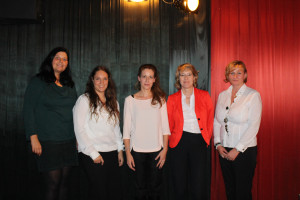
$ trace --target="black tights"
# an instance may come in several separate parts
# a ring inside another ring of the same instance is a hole
[[[43,172],[43,176],[45,183],[45,200],[67,200],[68,198],[68,189],[71,167],[65,167],[63,168],[54,170],[47,172]]]

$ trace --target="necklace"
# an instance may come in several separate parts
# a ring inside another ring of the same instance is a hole
[[[225,132],[226,130],[228,137],[229,135],[228,126],[227,121],[228,123],[228,116],[230,109],[227,105],[226,109],[227,111],[225,118],[224,117],[225,128]]]
[[[62,87],[62,86],[59,80],[56,80],[55,83],[57,86]]]

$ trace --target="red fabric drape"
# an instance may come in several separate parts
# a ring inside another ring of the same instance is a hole
[[[300,191],[300,92],[300,0],[211,0],[211,91],[213,100],[216,104],[218,94],[229,86],[223,82],[225,66],[231,61],[237,59],[245,62],[248,70],[248,81],[247,85],[259,91],[261,95],[263,104],[263,110],[261,126],[258,135],[258,160],[253,185],[253,199],[265,200],[272,199],[298,199]],[[223,180],[216,152],[213,152],[211,199],[215,200],[226,199]]]

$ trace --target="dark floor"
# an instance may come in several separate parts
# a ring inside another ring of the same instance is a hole
[[[28,151],[26,142],[24,142],[23,138],[20,138],[19,143],[13,146],[5,146],[1,145],[0,154],[0,200],[21,200],[25,199],[36,200],[40,200],[44,198],[42,196],[43,192],[43,183],[35,165],[35,161],[32,153]],[[84,172],[78,167],[73,167],[70,194],[70,199],[75,200],[86,200],[88,193],[88,184]],[[122,169],[122,186],[123,200],[129,200],[134,199],[134,187],[132,173],[124,162]],[[163,199],[169,199],[169,196],[167,180],[168,164],[166,163],[164,170],[164,178]]]

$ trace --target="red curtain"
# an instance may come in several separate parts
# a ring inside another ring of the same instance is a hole
[[[230,85],[223,83],[225,67],[230,61],[237,59],[245,62],[248,70],[248,81],[247,85],[259,91],[261,95],[263,104],[263,111],[261,125],[258,135],[258,150],[257,165],[253,185],[253,199],[265,200],[272,199],[293,199],[297,200],[300,193],[300,38],[300,0],[211,0],[211,94],[215,103],[220,92]],[[215,200],[226,199],[223,179],[220,168],[217,153],[213,151],[211,199]]]

